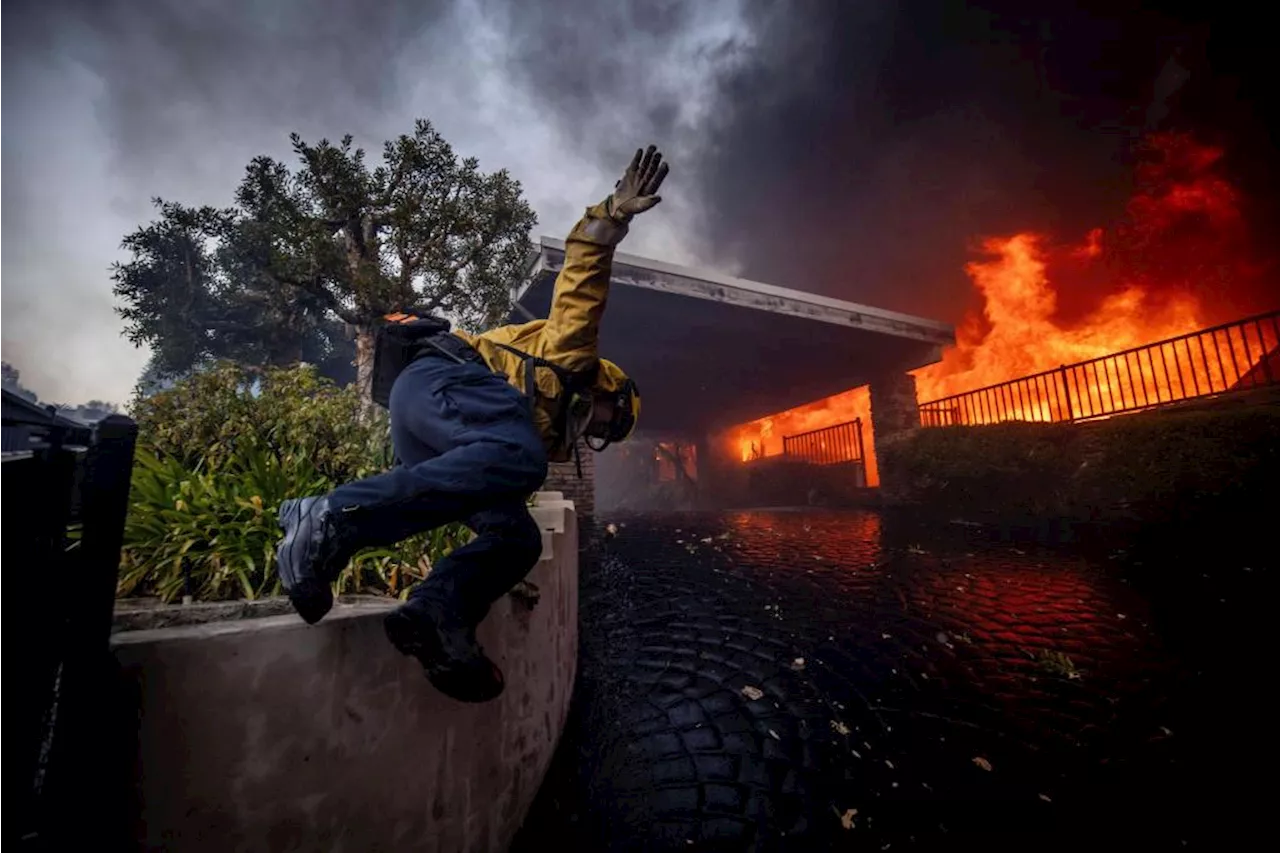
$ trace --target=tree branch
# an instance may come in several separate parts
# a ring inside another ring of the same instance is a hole
[[[359,319],[356,313],[343,307],[337,298],[315,279],[305,280],[286,276],[271,272],[270,275],[278,282],[296,287],[306,291],[320,300],[326,308],[333,311],[344,322],[353,325],[359,325]]]

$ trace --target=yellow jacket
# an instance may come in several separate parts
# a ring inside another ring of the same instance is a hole
[[[498,345],[504,344],[573,372],[591,371],[598,363],[598,329],[606,305],[614,248],[628,229],[608,216],[604,202],[589,208],[567,237],[564,264],[556,279],[548,319],[503,326],[475,335],[460,331],[453,332],[478,350],[490,368],[505,377],[517,388],[525,392],[525,363],[520,357]],[[534,367],[538,399],[534,401],[533,418],[553,461],[568,461],[573,448],[563,446],[553,418],[564,390],[554,371],[545,367]],[[617,378],[612,371],[599,371],[596,384],[605,390],[616,390]]]

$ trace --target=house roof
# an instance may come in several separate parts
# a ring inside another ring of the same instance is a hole
[[[942,322],[810,293],[622,253],[615,254],[609,302],[601,330],[601,355],[616,362],[634,378],[643,395],[645,427],[659,430],[698,431],[732,426],[865,384],[878,375],[915,369],[939,360],[942,346],[954,343],[954,328]],[[547,316],[555,278],[564,262],[564,241],[542,237],[527,277],[516,290],[512,323]]]

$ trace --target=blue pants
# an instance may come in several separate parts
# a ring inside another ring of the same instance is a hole
[[[428,355],[413,362],[397,377],[390,395],[391,437],[399,464],[391,471],[341,486],[329,496],[361,547],[388,545],[450,522],[463,522],[477,534],[474,540],[436,562],[426,580],[411,592],[411,597],[425,596],[451,604],[474,625],[482,619],[490,605],[527,574],[541,554],[541,533],[527,510],[526,498],[544,484],[548,458],[521,392],[483,365],[472,360],[462,364],[440,355]]]

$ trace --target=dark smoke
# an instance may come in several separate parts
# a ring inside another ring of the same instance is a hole
[[[813,2],[780,23],[749,71],[724,82],[728,106],[708,133],[724,144],[699,170],[712,245],[732,249],[759,278],[954,321],[971,292],[961,270],[974,237],[1033,229],[1075,238],[1121,214],[1133,174],[1132,151],[1149,127],[1150,106],[1159,98],[1159,127],[1189,129],[1224,143],[1240,186],[1273,206],[1259,218],[1274,222],[1275,154],[1265,130],[1221,70],[1245,25],[1223,12],[1210,31],[1206,21],[1182,21],[1129,4],[1001,3],[916,2],[899,4],[891,14],[868,14],[867,4]],[[1255,61],[1252,96],[1261,100],[1262,61]],[[1169,61],[1177,55],[1183,74],[1175,87]]]
[[[1235,178],[1256,201],[1260,225],[1275,220],[1275,153],[1264,115],[1274,104],[1260,43],[1250,50],[1248,17],[1218,5],[1189,19],[1139,3],[1036,3],[936,0],[890,4],[816,0],[780,4],[761,1],[747,3],[748,34],[715,47],[733,59],[715,81],[714,109],[697,126],[679,122],[682,92],[654,92],[641,68],[689,27],[695,6],[675,3],[522,4],[510,11],[517,66],[530,87],[567,126],[579,127],[581,140],[616,161],[628,125],[652,128],[663,139],[675,139],[688,159],[677,163],[676,180],[697,183],[702,253],[738,263],[749,277],[950,320],[958,319],[971,292],[962,269],[976,237],[1031,229],[1075,238],[1120,216],[1131,189],[1134,151],[1146,133],[1160,129],[1188,129],[1226,147]]]
[[[160,194],[188,204],[225,204],[246,161],[256,154],[287,155],[287,133],[335,137],[347,132],[372,149],[423,114],[486,168],[508,167],[522,180],[541,217],[539,232],[559,235],[641,141],[661,142],[674,162],[663,214],[628,240],[629,251],[729,267],[752,278],[955,321],[972,296],[962,269],[975,237],[1033,228],[1073,238],[1120,215],[1131,186],[1134,145],[1151,129],[1190,129],[1228,150],[1227,168],[1247,198],[1246,217],[1263,236],[1278,228],[1274,75],[1256,14],[1215,2],[1190,17],[1131,1],[1104,3],[920,0],[897,2],[721,0],[588,3],[443,0],[437,2],[35,0],[5,4],[4,25],[5,353],[43,394],[94,397],[111,371],[141,369],[120,354],[106,271],[121,236],[149,216],[148,197]],[[77,307],[86,326],[69,344],[23,330],[52,326],[64,315],[58,299]]]

